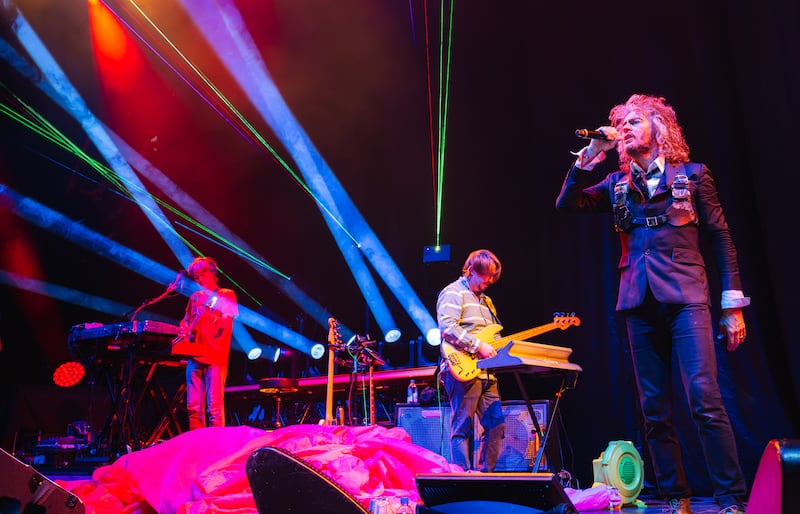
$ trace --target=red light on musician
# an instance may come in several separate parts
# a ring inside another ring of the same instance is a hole
[[[187,392],[187,408],[189,415],[189,428],[194,429],[209,426],[225,426],[224,391],[232,333],[232,320],[239,314],[236,296],[234,290],[218,287],[218,267],[212,259],[207,257],[197,257],[188,267],[189,275],[202,289],[193,293],[190,297],[186,309],[186,313],[180,324],[179,339],[175,342],[190,350],[180,352],[189,355],[186,372]]]

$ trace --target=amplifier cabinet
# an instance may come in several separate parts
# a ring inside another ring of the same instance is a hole
[[[540,445],[533,423],[524,401],[504,401],[502,407],[506,425],[505,435],[495,471],[500,472],[531,471]],[[439,454],[452,463],[449,437],[451,416],[449,404],[438,407],[425,407],[415,404],[396,404],[396,425],[410,434],[413,443]],[[550,401],[534,401],[531,405],[542,432],[545,432],[550,409]],[[483,429],[476,417],[473,427],[473,461],[476,468],[480,457],[480,439]],[[540,471],[548,468],[547,459],[543,456],[540,466]]]
[[[536,455],[540,447],[540,442],[526,405],[524,401],[515,401],[504,401],[502,407],[505,423],[505,435],[495,471],[500,472],[531,471],[535,461]],[[542,433],[544,434],[550,410],[549,405],[550,401],[532,401],[531,405]],[[483,429],[476,417],[474,424],[474,464],[476,468],[480,457],[479,442]],[[545,456],[542,457],[539,471],[546,470],[548,466]]]
[[[439,407],[425,407],[415,404],[396,404],[396,425],[410,434],[413,443],[441,455],[451,462],[451,455],[449,438],[451,419],[451,413],[449,405],[443,405]]]

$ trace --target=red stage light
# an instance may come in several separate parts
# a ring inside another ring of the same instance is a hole
[[[116,66],[123,66],[130,63],[124,61],[128,52],[128,37],[124,28],[114,14],[104,4],[97,2],[90,2],[90,19],[92,38],[95,49],[104,60],[105,64],[116,63]]]
[[[53,374],[53,380],[55,384],[61,387],[70,387],[80,382],[85,373],[85,369],[83,365],[78,362],[71,361],[61,364],[55,371]]]

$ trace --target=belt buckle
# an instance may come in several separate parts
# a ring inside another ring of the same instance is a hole
[[[645,219],[646,225],[649,229],[650,228],[658,227],[660,223],[658,222],[660,221],[658,216],[654,216],[652,217],[646,217]]]

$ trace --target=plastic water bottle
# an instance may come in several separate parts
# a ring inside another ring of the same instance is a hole
[[[417,387],[415,379],[411,379],[407,391],[407,403],[418,403],[418,396]]]
[[[409,503],[409,497],[401,497],[400,502],[400,506],[395,510],[395,514],[413,514],[414,512]]]
[[[389,505],[388,500],[384,497],[378,497],[380,498],[373,499],[370,503],[370,514],[389,514]]]

